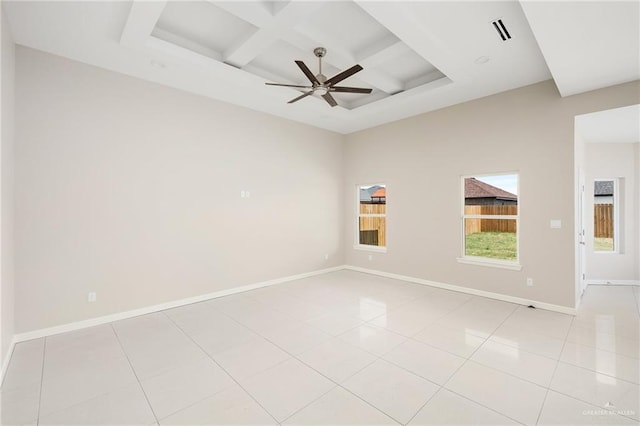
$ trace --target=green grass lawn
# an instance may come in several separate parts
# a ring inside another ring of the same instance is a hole
[[[466,236],[466,256],[475,256],[507,260],[515,260],[517,257],[517,246],[516,233],[498,232],[478,232]]]
[[[613,251],[613,238],[599,238],[597,236],[594,240],[594,250],[597,251]]]

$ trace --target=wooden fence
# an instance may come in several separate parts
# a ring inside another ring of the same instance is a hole
[[[381,246],[386,246],[386,217],[360,217],[360,243]],[[512,219],[465,219],[465,235],[480,232],[516,232],[516,221]],[[594,231],[595,237],[604,238],[613,238],[613,204],[595,204],[594,209]],[[506,206],[465,206],[465,215],[516,215],[518,206],[514,205]],[[360,204],[360,214],[386,214],[386,204]],[[372,232],[377,230],[377,235]]]
[[[386,246],[386,217],[360,217],[359,223],[360,239],[359,243],[369,245]],[[368,204],[360,203],[360,214],[386,214],[386,204]]]
[[[597,238],[613,238],[613,230],[614,226],[613,217],[613,204],[594,204],[594,236]]]
[[[465,235],[481,232],[505,232],[516,233],[516,220],[512,219],[465,219]],[[485,205],[481,206],[469,205],[465,207],[465,215],[517,215],[517,205],[507,205],[501,206]]]

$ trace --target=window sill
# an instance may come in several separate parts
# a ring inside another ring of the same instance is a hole
[[[465,257],[463,258],[457,258],[458,263],[469,264],[479,266],[489,267],[520,271],[523,266],[516,262],[507,261],[493,260],[482,258],[475,258]]]
[[[384,253],[388,252],[386,247],[374,246],[355,244],[354,247],[355,250],[367,251],[380,253]]]

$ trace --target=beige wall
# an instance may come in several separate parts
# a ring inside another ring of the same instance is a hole
[[[635,273],[640,281],[640,142],[634,144],[635,146],[635,154],[634,152],[635,164],[634,166],[635,170],[635,183],[636,187],[635,202],[635,217],[637,221],[636,232],[636,253],[637,257],[635,262],[636,266],[636,270]]]
[[[0,88],[1,110],[0,182],[1,197],[0,202],[0,351],[0,366],[4,366],[8,356],[8,351],[14,335],[14,286],[13,263],[13,161],[14,139],[14,85],[15,47],[1,6],[0,9],[1,65],[1,84]]]
[[[343,136],[179,91],[18,46],[17,50],[16,157],[16,330],[20,333],[286,276],[343,264],[342,218]],[[89,290],[97,293],[97,303],[86,303]],[[240,198],[242,190],[250,191],[251,198]]]
[[[570,307],[574,305],[574,115],[637,103],[638,82],[561,99],[552,82],[545,82],[345,136],[214,101],[25,48],[18,48],[16,92],[16,287],[15,316],[17,332],[25,332],[342,264],[358,266]],[[456,263],[460,253],[460,175],[515,171],[520,175],[521,210],[520,255],[523,271],[504,270]],[[388,184],[388,253],[382,254],[354,250],[356,184],[381,182]],[[549,219],[562,219],[562,230],[549,229]],[[86,302],[89,290],[97,292],[97,303]],[[240,198],[241,190],[251,191],[251,198]],[[526,276],[534,279],[534,287],[525,286]]]
[[[599,282],[615,280],[620,281],[638,281],[638,242],[637,235],[638,217],[636,197],[637,192],[636,154],[638,144],[626,143],[586,143],[586,201],[587,259],[586,270],[587,280],[594,280]],[[594,228],[593,217],[594,211],[593,206],[594,198],[593,194],[594,180],[604,178],[618,178],[620,183],[617,206],[621,209],[616,215],[618,220],[619,232],[618,251],[610,253],[594,252],[593,244]]]
[[[548,81],[359,132],[347,136],[345,156],[345,245],[346,264],[569,307],[575,305],[574,220],[574,115],[638,103],[639,85],[635,82],[561,99],[552,81]],[[458,263],[456,259],[461,255],[460,194],[460,176],[509,171],[518,171],[520,182],[520,261],[523,267],[520,272]],[[388,253],[371,253],[354,249],[356,204],[354,193],[357,183],[380,182],[387,184],[388,216]],[[562,229],[550,229],[550,219],[561,219]],[[526,277],[534,278],[534,287],[526,287]]]

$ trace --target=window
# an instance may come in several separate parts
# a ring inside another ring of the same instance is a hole
[[[618,242],[616,237],[618,225],[616,218],[617,213],[617,201],[618,183],[616,179],[595,179],[594,184],[594,251],[603,252],[615,252]]]
[[[520,269],[518,254],[518,236],[519,218],[518,195],[518,174],[497,174],[482,176],[468,176],[462,178],[462,231],[463,239],[462,258],[458,259],[460,262],[495,266],[513,269]]]
[[[356,248],[361,248],[378,251],[385,251],[386,245],[386,185],[382,184],[374,185],[358,185],[357,189],[358,199],[358,211],[357,215],[358,221],[358,231]]]

